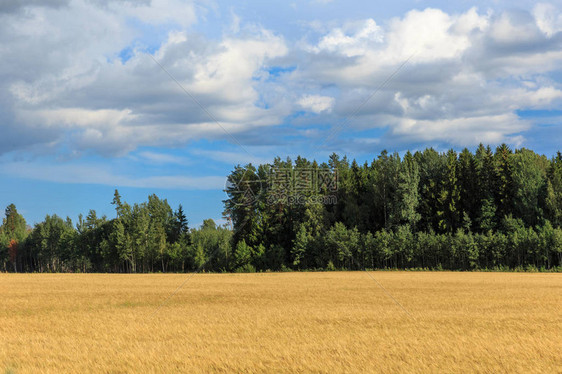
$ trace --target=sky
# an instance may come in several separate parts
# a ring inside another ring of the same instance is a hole
[[[210,217],[222,223],[225,177],[238,164],[267,163],[277,156],[283,158],[300,156],[325,161],[333,151],[362,162],[372,160],[383,150],[402,152],[433,147],[440,151],[506,143],[513,148],[527,147],[550,157],[559,150],[562,139],[562,1],[402,1],[308,0],[296,1],[68,0],[11,0],[0,2],[0,208],[14,203],[30,225],[42,221],[47,213],[74,219],[92,209],[111,218],[116,216],[111,201],[116,188],[128,203],[144,202],[151,193],[167,199],[174,210],[181,202],[193,227]]]

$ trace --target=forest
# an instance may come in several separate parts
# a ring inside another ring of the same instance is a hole
[[[228,176],[223,214],[228,224],[218,225],[210,218],[197,228],[189,228],[186,213],[181,205],[174,211],[165,199],[152,195],[143,203],[127,204],[116,189],[112,203],[115,208],[115,218],[99,217],[93,209],[73,223],[70,218],[48,215],[31,229],[13,204],[7,207],[0,231],[0,265],[2,271],[23,272],[189,272],[193,271],[238,272],[306,270],[345,270],[378,269],[562,271],[562,156],[560,152],[550,159],[525,148],[513,150],[503,144],[494,149],[481,144],[473,153],[469,150],[440,152],[430,148],[401,156],[383,151],[369,163],[361,164],[333,153],[327,162],[319,163],[298,156],[296,160],[276,158],[271,164],[236,166]]]

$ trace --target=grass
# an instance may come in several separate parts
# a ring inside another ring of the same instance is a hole
[[[365,272],[329,272],[321,273],[197,274],[163,305],[164,300],[190,275],[22,274],[0,274],[0,373],[123,372],[366,372],[562,372],[562,274],[414,272],[377,272],[371,273],[411,315],[402,310]]]

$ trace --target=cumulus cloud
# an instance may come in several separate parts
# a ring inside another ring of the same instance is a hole
[[[456,14],[437,9],[413,10],[390,20],[361,19],[335,24],[315,24],[301,41],[292,41],[259,25],[249,25],[230,8],[233,21],[219,37],[211,38],[192,31],[190,27],[204,18],[205,7],[182,1],[89,1],[83,0],[38,2],[30,0],[10,6],[0,5],[0,47],[3,57],[0,61],[0,122],[2,153],[18,150],[56,150],[78,153],[89,150],[106,155],[126,154],[142,146],[182,146],[198,139],[225,139],[232,142],[232,136],[244,144],[284,144],[283,134],[304,134],[301,141],[323,143],[324,131],[314,127],[320,119],[323,125],[346,124],[351,131],[378,128],[387,131],[380,139],[374,139],[368,144],[396,144],[439,141],[454,145],[473,145],[479,142],[524,141],[524,135],[534,124],[515,115],[517,110],[554,108],[562,102],[561,86],[556,77],[562,69],[562,15],[554,5],[537,4],[532,11],[486,12],[473,8]],[[304,111],[318,116],[299,114]]]
[[[367,42],[364,35],[376,35],[368,32],[376,24],[374,20],[363,21],[356,32],[343,32],[341,28],[335,28],[322,34],[314,44],[307,43],[304,50],[315,57],[297,73],[299,81],[314,82],[315,87],[338,86],[338,92],[332,115],[357,130],[372,128],[386,128],[386,133],[380,140],[387,144],[431,144],[436,141],[456,146],[470,146],[481,142],[498,143],[506,141],[521,145],[525,138],[520,134],[532,128],[532,122],[518,118],[516,110],[553,108],[562,102],[560,83],[550,75],[562,69],[562,33],[558,33],[560,11],[549,5],[537,5],[533,14],[524,11],[488,12],[483,13],[474,8],[460,14],[449,14],[437,9],[413,10],[401,17],[390,20],[387,27],[377,29],[376,36]]]
[[[336,100],[332,97],[317,95],[303,95],[298,102],[298,103],[303,109],[308,110],[314,113],[329,112],[331,111],[335,101]]]
[[[0,74],[4,79],[0,85],[9,95],[0,98],[0,104],[12,119],[0,125],[7,128],[40,128],[48,130],[49,136],[31,143],[36,149],[56,144],[80,151],[91,149],[106,154],[121,154],[129,152],[140,146],[178,145],[195,139],[225,137],[251,128],[279,123],[287,110],[279,99],[279,106],[266,108],[257,104],[260,97],[255,77],[267,60],[287,54],[287,49],[283,39],[260,27],[237,37],[233,36],[216,41],[179,30],[167,32],[155,52],[147,51],[146,47],[136,42],[137,30],[126,20],[131,17],[148,29],[152,24],[171,24],[183,29],[195,20],[195,8],[191,3],[154,1],[144,3],[100,1],[88,2],[78,0],[63,9],[31,8],[25,18],[14,14],[3,27],[2,49],[7,51],[7,57],[0,64]],[[132,45],[128,60],[120,59],[119,52]],[[9,143],[18,143],[19,132],[11,130]]]
[[[114,173],[105,166],[94,164],[57,164],[37,162],[29,162],[15,161],[0,164],[0,174],[9,175],[15,177],[26,178],[50,182],[77,184],[90,184],[99,185],[159,189],[194,190],[215,190],[223,188],[225,180],[224,176],[208,176],[192,177],[181,175],[164,175],[144,177],[136,177],[128,176],[123,173]]]
[[[383,41],[383,34],[381,28],[377,25],[375,21],[370,19],[360,22],[348,22],[343,27],[333,29],[327,34],[323,36],[316,46],[311,49],[315,52],[318,53],[325,51],[330,52],[336,52],[349,57],[363,54],[372,47],[372,43],[378,43]]]
[[[559,32],[562,31],[562,15],[552,4],[544,3],[537,4],[533,10],[533,14],[536,20],[537,26],[548,38]]]
[[[401,120],[392,130],[392,135],[411,142],[422,142],[435,140],[435,134],[439,134],[439,139],[454,144],[476,144],[481,142],[485,144],[496,144],[506,140],[506,133],[516,133],[527,129],[529,124],[524,121],[519,121],[514,114],[506,114],[502,115],[447,119],[418,120],[410,118]]]

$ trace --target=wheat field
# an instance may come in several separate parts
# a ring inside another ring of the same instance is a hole
[[[110,373],[133,372],[163,373],[178,372],[488,372],[562,372],[562,274],[416,272],[325,272],[314,273],[211,274],[147,274],[143,275],[113,274],[0,274],[0,372],[17,373],[105,372]]]

